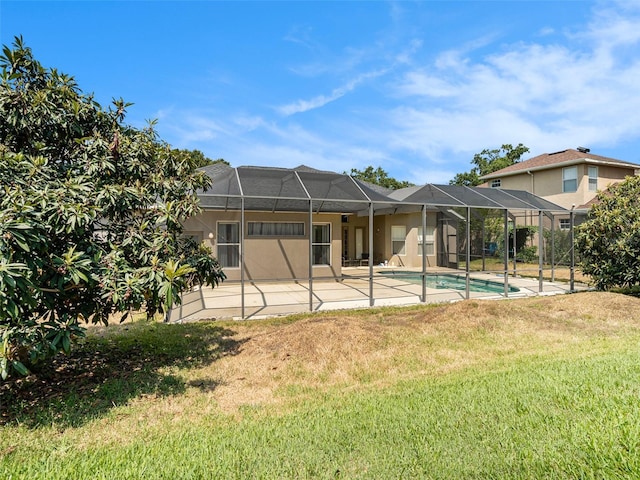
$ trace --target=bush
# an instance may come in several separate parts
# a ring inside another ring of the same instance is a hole
[[[609,289],[614,287],[629,288],[640,285],[640,177],[635,176],[615,185],[597,195],[597,203],[592,206],[586,221],[576,228],[576,249],[580,259],[579,264],[583,272],[591,277],[596,287],[601,290]]]

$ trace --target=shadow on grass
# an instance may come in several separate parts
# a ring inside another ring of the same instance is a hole
[[[193,368],[209,364],[225,356],[238,354],[242,342],[232,339],[233,331],[210,323],[168,324],[141,322],[135,324],[113,326],[90,333],[82,343],[76,345],[69,356],[60,355],[30,376],[0,383],[0,424],[21,424],[31,428],[48,425],[63,427],[79,426],[106,413],[113,407],[126,404],[130,399],[146,395],[167,396],[185,392],[188,384],[178,376],[159,372],[164,367],[186,367]]]
[[[612,288],[609,290],[613,293],[618,293],[633,297],[640,298],[640,285],[633,285],[635,286],[627,287]]]

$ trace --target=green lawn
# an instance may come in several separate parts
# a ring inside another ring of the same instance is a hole
[[[449,371],[421,369],[407,358],[393,364],[375,364],[375,369],[394,369],[387,377],[372,371],[357,388],[339,384],[281,388],[282,403],[244,402],[237,411],[226,412],[217,407],[215,396],[216,383],[198,381],[204,369],[214,369],[217,363],[241,358],[242,341],[229,337],[235,327],[210,323],[170,326],[144,323],[97,336],[91,336],[82,351],[94,353],[97,380],[86,379],[38,404],[20,396],[22,404],[8,404],[12,394],[4,391],[0,479],[268,478],[533,478],[640,478],[640,322],[631,317],[599,319],[583,310],[579,314],[584,332],[561,318],[562,328],[546,324],[546,335],[536,335],[524,327],[531,344],[527,351],[497,350],[494,344],[477,362]],[[486,324],[472,336],[437,327],[448,352],[456,348],[482,350],[482,345],[512,342],[514,319],[509,328]],[[479,309],[502,305],[515,316],[544,309],[543,299],[480,304]],[[257,337],[268,328],[283,330],[300,319],[243,327]],[[383,321],[399,323],[417,309],[394,309]],[[427,308],[418,325],[427,326],[431,313]],[[582,302],[600,298],[591,293]],[[380,316],[371,315],[371,322],[381,322]],[[296,376],[306,375],[298,364]],[[550,297],[549,308],[559,308]],[[448,306],[436,311],[446,316]],[[568,348],[557,348],[565,340]]]

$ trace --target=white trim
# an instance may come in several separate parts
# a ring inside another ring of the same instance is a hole
[[[587,171],[588,183],[587,188],[589,192],[596,192],[598,189],[598,177],[599,173],[597,165],[587,165]],[[590,174],[591,169],[595,169],[595,175],[593,178]],[[595,180],[595,183],[594,188],[592,188],[592,180]]]
[[[226,246],[231,244],[231,246],[236,245],[238,246],[238,266],[223,266],[223,268],[231,270],[239,270],[241,261],[241,234],[241,222],[233,220],[217,220],[216,223],[215,237],[216,253],[216,259],[220,262],[220,257],[218,249],[220,245]],[[238,242],[225,242],[223,243],[219,242],[218,234],[219,230],[218,229],[221,224],[225,225],[232,224],[236,224],[238,227]]]
[[[391,225],[391,233],[390,237],[391,241],[391,251],[392,255],[405,256],[407,255],[406,249],[407,225]],[[403,239],[401,241],[400,239],[394,240],[394,228],[397,229],[401,228],[405,230],[404,231]],[[402,253],[394,251],[394,242],[403,242],[404,246],[400,249]]]
[[[318,266],[320,267],[325,266],[332,266],[332,239],[333,241],[332,234],[332,222],[313,222],[311,232],[311,238],[312,250],[314,246],[329,246],[329,251],[328,258],[329,262],[328,264],[322,263],[315,263],[311,264],[315,267]],[[315,242],[313,238],[313,226],[322,226],[326,224],[329,228],[329,237],[328,242]]]
[[[572,166],[564,167],[562,170],[562,193],[574,193],[578,191],[579,184],[578,169],[576,164]],[[569,182],[571,181],[575,181],[575,189],[571,190],[567,190],[565,187],[565,182]],[[565,172],[571,171],[575,171],[575,177],[565,178]]]

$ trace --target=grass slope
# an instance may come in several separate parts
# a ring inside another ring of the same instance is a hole
[[[640,318],[637,298],[603,293],[494,302],[461,302],[453,305],[372,310],[292,317],[272,321],[175,325],[139,323],[93,330],[86,343],[70,357],[35,376],[2,386],[0,397],[4,425],[0,455],[0,478],[522,478],[639,478],[640,474]]]

